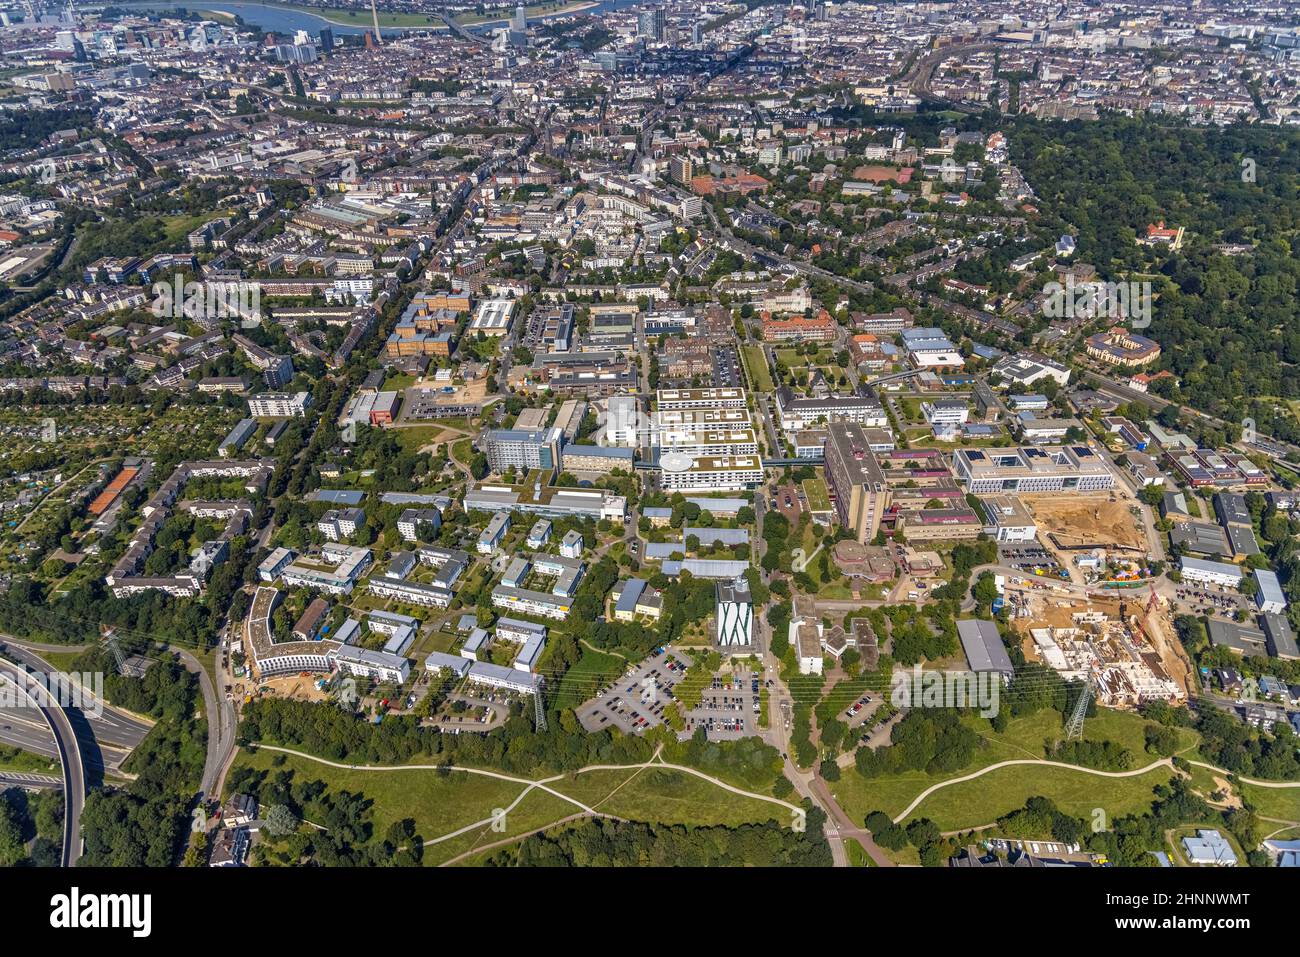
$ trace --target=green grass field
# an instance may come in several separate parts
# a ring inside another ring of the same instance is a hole
[[[277,0],[268,0],[267,5],[280,7],[321,18],[336,24],[352,26],[368,27],[372,26],[373,20],[371,12],[367,10],[309,6],[284,2]],[[403,27],[408,28],[431,27],[445,27],[440,17],[419,14],[397,13],[380,10],[377,15],[381,30],[385,27]]]
[[[1055,767],[1014,766],[993,771],[977,779],[948,787],[932,794],[911,813],[908,819],[930,818],[945,832],[993,823],[998,817],[1024,805],[1029,797],[1042,796],[1053,800],[1063,813],[1090,819],[1097,808],[1101,808],[1109,819],[1150,810],[1155,785],[1168,782],[1174,772],[1166,766],[1131,778],[1103,778],[1081,771]]]
[[[773,392],[775,388],[762,346],[755,344],[741,346],[742,356],[751,388],[755,391],[764,392]]]
[[[1300,788],[1267,788],[1240,783],[1237,788],[1243,799],[1255,807],[1261,816],[1300,823]]]
[[[596,651],[583,646],[579,662],[567,671],[562,680],[555,701],[555,707],[559,709],[574,708],[593,696],[600,687],[622,674],[627,665],[624,659],[617,656]]]
[[[994,733],[982,718],[965,719],[988,742],[970,765],[954,773],[933,775],[918,771],[866,779],[850,768],[832,788],[849,815],[860,822],[870,810],[880,809],[892,817],[900,813],[917,795],[938,782],[964,776],[976,770],[1005,760],[1045,758],[1044,741],[1058,737],[1063,723],[1058,712],[1042,711],[1011,720],[1003,733]],[[1109,794],[1112,789],[1129,804],[1133,795],[1124,785],[1149,778],[1153,784],[1158,773],[1168,779],[1169,769],[1154,771],[1149,775],[1127,779],[1110,779],[1064,769],[1018,765],[936,792],[918,809],[921,815],[935,817],[928,809],[933,805],[942,811],[950,794],[986,792],[988,796],[972,804],[973,817],[998,808],[988,819],[959,822],[953,828],[990,824],[995,817],[1023,804],[1024,798],[1038,793],[1071,801],[1074,796],[1072,781],[1078,780],[1080,789],[1096,795]],[[1144,729],[1147,722],[1133,713],[1100,709],[1095,717],[1087,719],[1084,735],[1087,740],[1113,740],[1133,753],[1133,768],[1143,767],[1158,759],[1145,751]],[[1194,748],[1198,738],[1194,731],[1180,731],[1186,750]],[[1040,786],[1022,797],[1021,781]],[[1095,799],[1088,810],[1099,805]]]
[[[786,819],[790,816],[782,806],[724,791],[712,783],[680,771],[651,768],[639,771],[594,771],[576,776],[573,781],[554,784],[555,789],[585,802],[599,811],[634,820],[665,824],[716,825],[736,826],[744,823]]]
[[[363,771],[337,768],[304,758],[263,750],[239,753],[237,764],[275,773],[290,769],[300,781],[323,780],[331,790],[345,789],[370,798],[375,833],[382,834],[393,821],[414,817],[418,834],[427,842],[492,817],[497,808],[506,809],[519,797],[527,785],[454,770],[445,775],[433,770],[400,770]],[[737,826],[742,823],[785,819],[786,809],[769,802],[732,794],[701,778],[669,769],[642,769],[628,768],[572,774],[547,786],[596,810],[628,819],[666,824]],[[542,789],[534,789],[506,813],[500,830],[488,824],[425,847],[425,865],[437,865],[482,848],[482,857],[494,852],[488,845],[525,834],[582,811],[576,805]],[[478,863],[480,854],[457,863]]]
[[[380,834],[393,822],[409,817],[416,819],[418,830],[426,840],[489,816],[493,808],[509,804],[523,788],[519,784],[456,771],[446,775],[433,770],[356,771],[338,768],[300,757],[260,749],[252,754],[242,750],[236,759],[236,764],[269,771],[292,770],[298,780],[322,780],[333,790],[342,789],[362,793],[372,799],[375,828]],[[286,760],[278,768],[272,764],[279,756]]]
[[[56,775],[60,774],[59,761],[14,747],[0,745],[0,770],[18,772],[52,774]]]

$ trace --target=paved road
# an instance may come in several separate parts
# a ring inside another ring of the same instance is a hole
[[[0,771],[0,790],[10,787],[17,787],[31,789],[62,789],[62,777],[25,772]]]
[[[68,716],[41,685],[20,666],[0,658],[0,672],[24,691],[45,719],[57,743],[62,770],[62,789],[65,797],[64,830],[61,854],[62,867],[73,867],[82,854],[82,844],[80,822],[86,791],[85,775],[79,743]]]
[[[79,740],[85,768],[100,776],[106,770],[117,770],[150,731],[151,724],[135,716],[112,707],[83,686],[82,692],[94,705],[86,708],[70,707],[64,708]],[[42,652],[73,652],[86,649],[87,645],[53,645],[30,642],[0,634],[0,645],[8,658],[34,671],[53,673],[58,670],[41,656]],[[14,732],[0,730],[0,740],[5,740],[4,736]]]
[[[204,701],[204,713],[208,726],[208,741],[205,765],[200,787],[205,796],[220,798],[218,781],[222,781],[235,748],[236,717],[233,703],[224,697],[224,689],[216,688],[208,671],[196,657],[187,650],[173,648],[184,668],[198,676]]]

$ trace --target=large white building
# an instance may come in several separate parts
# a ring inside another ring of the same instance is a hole
[[[656,395],[656,411],[682,410],[747,409],[746,394],[744,388],[722,388],[672,389],[658,389]]]
[[[707,408],[705,409],[674,409],[657,411],[654,418],[654,428],[656,433],[670,432],[676,434],[698,432],[712,432],[751,428],[751,420],[747,409],[737,409]]]
[[[798,397],[788,386],[778,390],[776,395],[779,418],[783,429],[787,431],[801,430],[819,422],[850,422],[869,427],[887,427],[888,420],[885,410],[877,399],[870,397],[829,395],[824,397]]]
[[[1182,581],[1213,585],[1223,587],[1238,587],[1244,576],[1241,568],[1236,565],[1183,556],[1179,559]]]
[[[342,645],[330,654],[330,658],[336,670],[348,674],[384,682],[399,684],[405,681],[410,671],[410,663],[405,657],[383,651],[377,651],[351,645]]]
[[[335,543],[329,543],[322,547],[319,561],[300,557],[281,569],[281,576],[284,584],[302,587],[312,587],[331,594],[348,594],[371,562],[373,553],[367,548]]]
[[[515,301],[511,299],[491,299],[481,301],[476,308],[468,330],[471,333],[481,333],[486,336],[502,337],[509,332],[511,321],[514,313]]]
[[[998,542],[1029,542],[1035,540],[1037,531],[1036,524],[1028,508],[1015,497],[1007,495],[995,495],[982,498],[979,503],[986,519],[985,533]]]
[[[665,451],[659,458],[661,488],[668,492],[738,491],[755,487],[763,482],[764,474],[761,462],[757,455],[734,456],[708,456],[696,457],[676,451]]]
[[[757,437],[752,428],[728,430],[696,431],[661,430],[656,437],[661,449],[675,451],[695,457],[712,456],[755,456],[759,453]]]
[[[547,593],[502,585],[498,585],[492,592],[492,605],[512,614],[525,614],[559,620],[563,620],[568,617],[572,604],[571,599]]]
[[[966,490],[975,494],[1079,492],[1108,490],[1115,486],[1115,476],[1103,459],[1084,444],[1048,448],[1029,446],[1002,448],[961,448],[953,454],[953,472]]]
[[[548,429],[526,430],[493,430],[487,433],[485,444],[485,453],[490,469],[497,474],[511,467],[521,470],[543,469],[550,470],[560,466],[560,450],[563,444],[563,434],[559,428],[552,427]]]
[[[264,393],[248,397],[250,416],[283,418],[288,417],[303,417],[312,400],[310,393],[304,391],[296,393]]]

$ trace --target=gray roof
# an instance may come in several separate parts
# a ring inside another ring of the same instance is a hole
[[[1266,569],[1258,569],[1254,572],[1259,588],[1258,596],[1261,602],[1273,602],[1285,606],[1286,600],[1277,575],[1273,571]]]
[[[748,562],[739,561],[687,559],[683,561],[665,561],[662,566],[663,573],[670,576],[677,575],[684,571],[690,572],[693,576],[716,579],[734,579],[744,574],[750,566]]]
[[[1199,522],[1192,522],[1175,525],[1170,532],[1171,541],[1190,551],[1211,555],[1225,555],[1229,554],[1224,530],[1218,526]]]
[[[971,669],[976,672],[998,672],[1009,676],[1014,673],[1014,668],[1000,634],[995,623],[991,621],[971,619],[957,621],[958,634]]]
[[[338,505],[357,506],[364,500],[366,492],[360,490],[340,489],[319,489],[309,496],[310,501],[320,502]]]
[[[624,585],[615,607],[616,611],[620,612],[631,613],[635,611],[637,601],[643,592],[647,584],[645,580],[637,578],[628,580]]]
[[[749,533],[747,529],[704,528],[697,527],[683,528],[683,542],[687,537],[696,536],[702,544],[721,544],[731,546],[749,543]]]
[[[1214,618],[1209,618],[1207,624],[1208,635],[1212,645],[1225,647],[1244,655],[1257,655],[1263,651],[1265,639],[1263,632],[1258,629],[1243,625],[1233,621]]]
[[[692,497],[688,496],[686,502],[698,505],[703,510],[719,514],[737,512],[741,508],[750,504],[747,500],[739,498],[722,498]]]
[[[1300,648],[1287,620],[1284,616],[1274,613],[1265,613],[1261,618],[1267,638],[1267,646],[1269,654],[1275,657],[1293,659],[1300,658]]]
[[[1247,556],[1261,553],[1252,528],[1234,524],[1226,525],[1226,530],[1234,554]]]
[[[465,658],[435,651],[430,653],[425,660],[425,668],[430,671],[439,668],[451,670],[459,677],[463,677],[470,667],[472,662]]]
[[[1242,577],[1241,568],[1236,565],[1219,562],[1207,561],[1184,556],[1180,560],[1180,567],[1184,570],[1192,570],[1231,577],[1235,574],[1238,578]]]

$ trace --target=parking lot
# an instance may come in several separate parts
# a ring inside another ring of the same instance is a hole
[[[710,687],[705,689],[699,706],[686,714],[686,734],[692,734],[702,725],[711,740],[733,740],[758,734],[757,726],[759,694],[757,688],[758,674],[747,669],[738,667],[729,677],[715,677]]]
[[[1057,570],[1060,566],[1055,556],[1045,548],[1033,542],[1011,545],[1003,544],[999,545],[999,558],[1002,564],[1022,570],[1031,571],[1036,568]]]
[[[663,707],[674,698],[672,690],[684,675],[691,662],[689,658],[677,651],[659,650],[626,672],[613,683],[599,690],[595,697],[579,707],[576,714],[583,727],[590,731],[616,727],[625,733],[637,733],[664,723]]]
[[[781,512],[793,525],[798,523],[803,509],[802,501],[803,491],[792,484],[787,484],[782,486],[778,486],[772,494],[769,504]]]
[[[861,697],[848,706],[839,716],[847,725],[851,729],[856,729],[869,719],[881,706],[883,699],[880,694],[864,693]]]
[[[691,663],[690,657],[675,648],[656,653],[626,672],[616,681],[597,692],[596,696],[579,707],[576,714],[583,727],[590,731],[613,727],[632,735],[664,723],[664,707],[675,699],[674,689],[684,676]],[[745,668],[737,668],[731,675],[716,677],[704,691],[697,707],[684,713],[685,728],[680,737],[687,737],[703,726],[711,740],[733,740],[757,734],[758,674]]]
[[[1185,583],[1178,586],[1175,599],[1181,604],[1190,606],[1196,610],[1206,612],[1218,612],[1222,614],[1229,614],[1242,607],[1250,608],[1254,604],[1237,592],[1208,586],[1191,585]]]
[[[741,379],[739,359],[736,347],[729,345],[720,344],[713,347],[714,369],[712,375],[712,386],[717,388],[732,387],[737,387],[741,385]]]

